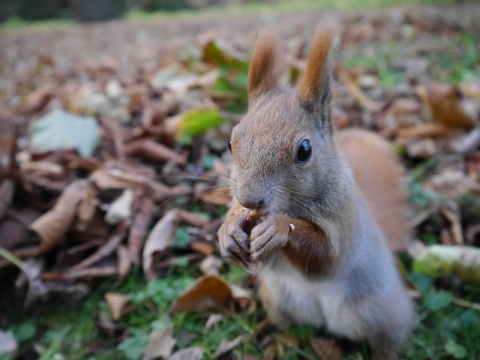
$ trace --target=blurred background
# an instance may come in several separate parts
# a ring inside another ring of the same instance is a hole
[[[271,327],[257,298],[255,276],[221,259],[216,233],[225,216],[230,199],[228,184],[232,158],[228,146],[231,131],[248,109],[247,83],[250,54],[260,31],[268,29],[278,33],[286,59],[282,83],[294,85],[303,71],[310,41],[317,25],[327,18],[336,22],[338,35],[332,54],[333,97],[332,120],[337,129],[356,127],[372,130],[388,140],[405,166],[412,239],[410,246],[397,255],[398,266],[418,309],[412,337],[400,354],[401,359],[480,359],[480,43],[480,2],[471,0],[302,0],[298,1],[276,0],[0,0],[0,359],[276,359],[370,359],[369,351],[361,344],[346,346],[306,325],[283,331]]]

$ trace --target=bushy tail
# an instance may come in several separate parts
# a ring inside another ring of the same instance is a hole
[[[410,228],[407,217],[407,194],[404,180],[404,170],[390,144],[378,135],[364,130],[350,129],[338,132],[336,139],[338,146],[347,159],[352,168],[355,179],[358,185],[365,196],[372,211],[387,239],[390,248],[395,251],[405,249],[410,239]]]

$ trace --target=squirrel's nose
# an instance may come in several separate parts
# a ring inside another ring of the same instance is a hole
[[[264,199],[248,198],[238,198],[239,203],[244,207],[251,210],[263,210],[261,209],[265,206],[265,202]]]

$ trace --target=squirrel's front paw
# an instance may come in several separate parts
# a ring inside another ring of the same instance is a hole
[[[250,237],[251,238],[250,251],[251,258],[254,263],[258,261],[265,261],[275,252],[286,245],[288,240],[288,236],[291,229],[288,222],[288,218],[284,216],[271,216],[273,217],[268,217],[262,222],[252,229]]]
[[[250,266],[249,260],[250,256],[248,234],[244,231],[242,227],[245,221],[246,213],[244,217],[243,215],[234,216],[223,223],[218,232],[220,250],[223,257],[229,260],[242,265],[248,269]]]

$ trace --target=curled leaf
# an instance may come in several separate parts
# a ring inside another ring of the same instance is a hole
[[[128,295],[112,293],[109,293],[105,294],[105,299],[109,307],[112,314],[113,319],[115,320],[119,320],[121,316],[122,316],[124,312],[125,306],[129,300],[130,297]]]
[[[58,243],[69,228],[76,214],[78,205],[84,196],[88,187],[88,182],[85,180],[76,180],[67,187],[61,195],[53,209],[41,216],[30,225],[30,228],[39,235],[41,242],[39,246],[39,251],[44,252],[50,250]]]
[[[151,360],[160,358],[163,359],[167,359],[171,354],[176,343],[176,341],[173,337],[173,326],[171,325],[166,328],[161,330],[159,329],[155,329],[150,333],[149,341],[144,353],[143,360]]]
[[[188,290],[175,301],[170,310],[174,313],[185,311],[200,311],[223,310],[227,309],[233,299],[231,290],[228,284],[217,276],[210,275],[201,278]]]
[[[146,278],[150,280],[154,277],[153,260],[153,256],[155,253],[163,251],[173,243],[178,223],[178,210],[170,210],[159,220],[150,233],[146,241],[143,251],[143,270]]]
[[[454,86],[446,84],[433,83],[427,89],[427,96],[434,118],[440,123],[447,126],[457,128],[470,129],[475,126],[475,120],[466,109],[460,97],[458,89]]]

